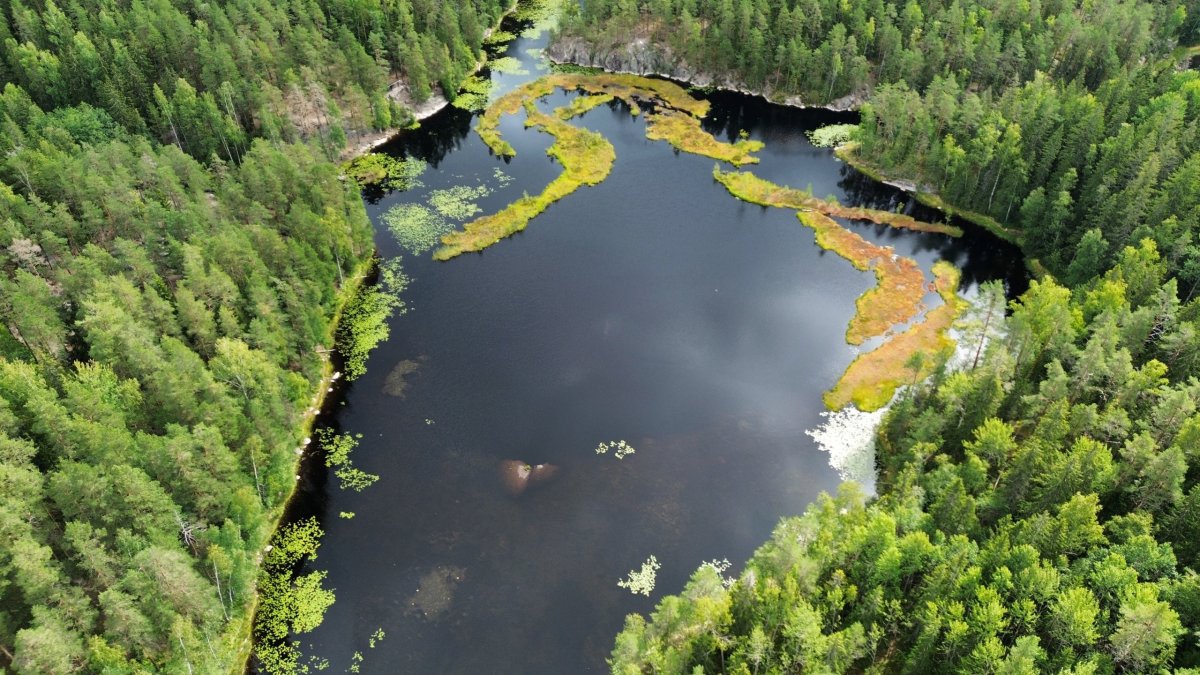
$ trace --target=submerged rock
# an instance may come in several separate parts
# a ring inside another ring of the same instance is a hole
[[[453,566],[438,566],[422,575],[419,581],[419,586],[413,595],[408,598],[406,612],[428,620],[436,620],[445,615],[452,605],[456,588],[465,576],[464,568]]]
[[[533,465],[517,460],[503,460],[500,464],[501,479],[507,491],[514,496],[520,495],[531,485],[535,485],[547,482],[557,474],[559,467],[555,465],[546,463]]]

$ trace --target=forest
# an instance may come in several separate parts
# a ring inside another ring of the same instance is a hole
[[[476,69],[485,35],[511,3],[506,0],[399,0],[384,3],[349,0],[226,1],[152,0],[128,3],[91,0],[4,1],[0,6],[0,82],[19,84],[42,109],[85,103],[101,109],[126,130],[176,144],[202,163],[214,156],[239,162],[254,136],[291,142],[317,136],[328,153],[336,153],[351,139],[370,131],[403,127],[412,121],[410,106],[443,92],[451,98],[464,77]]]
[[[940,367],[929,381],[903,390],[879,432],[879,496],[869,499],[851,486],[787,520],[735,578],[703,566],[680,595],[665,597],[649,618],[631,615],[611,655],[615,672],[1140,672],[1200,668],[1200,411],[1200,196],[1200,80],[1185,58],[1200,40],[1200,12],[1176,2],[1037,0],[593,0],[567,4],[561,34],[607,48],[639,35],[702,70],[725,73],[776,98],[865,101],[851,153],[865,167],[908,181],[1017,240],[1047,272],[977,339],[986,355],[970,367]],[[5,0],[0,3],[0,249],[0,478],[0,670],[28,673],[230,672],[243,661],[262,567],[293,568],[295,549],[262,559],[306,441],[306,423],[338,346],[357,369],[398,300],[359,286],[373,263],[372,230],[358,189],[331,161],[359,136],[408,125],[415,104],[452,93],[481,60],[481,46],[509,3],[502,0],[283,1],[235,0]]]
[[[479,60],[481,40],[501,14],[501,3],[207,2],[11,2],[0,3],[0,224],[0,321],[0,473],[6,486],[0,498],[0,667],[18,673],[231,672],[245,662],[262,554],[287,496],[318,386],[331,372],[330,352],[340,346],[350,368],[387,331],[382,322],[398,303],[374,287],[359,290],[375,247],[358,188],[330,160],[355,130],[400,126],[408,114],[399,101],[423,101],[439,89],[452,92]]]

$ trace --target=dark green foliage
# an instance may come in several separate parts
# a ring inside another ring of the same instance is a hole
[[[98,0],[27,2],[4,0],[0,5],[0,83],[17,83],[46,110],[83,102],[103,110],[118,123],[134,133],[149,131],[205,162],[213,156],[238,160],[248,149],[248,138],[256,136],[287,140],[317,136],[328,151],[336,151],[357,134],[404,124],[408,113],[394,114],[389,95],[401,91],[392,85],[406,82],[409,102],[421,102],[430,96],[435,83],[449,83],[452,89],[479,61],[483,27],[493,26],[509,3],[504,0],[401,0],[383,3],[363,3],[340,0],[219,0],[215,2],[168,0],[115,4]]]
[[[1187,39],[1194,23],[1182,27],[1180,17],[1193,18],[1180,1],[1144,2],[1117,0],[1020,3],[1004,0],[957,0],[953,2],[806,0],[587,0],[579,12],[567,12],[564,33],[581,38],[600,49],[628,46],[632,36],[649,34],[654,42],[670,51],[664,62],[685,61],[691,70],[731,76],[747,86],[779,96],[799,95],[806,103],[824,104],[850,94],[861,94],[876,85],[903,82],[921,91],[939,77],[951,76],[972,89],[1000,88],[1032,79],[1039,70],[1061,81],[1077,80],[1092,88],[1145,58],[1167,53],[1179,37]]]
[[[302,416],[322,375],[342,280],[361,269],[372,249],[371,230],[357,190],[308,147],[255,141],[242,147],[241,164],[203,166],[173,145],[160,146],[120,129],[100,108],[82,106],[45,113],[11,84],[0,97],[0,146],[8,149],[0,161],[1,334],[0,383],[0,483],[0,666],[21,673],[92,671],[230,672],[240,644],[236,629],[253,601],[259,556],[270,533],[271,516],[291,491]],[[316,606],[320,590],[308,584],[306,597]]]
[[[681,595],[664,598],[649,620],[631,615],[612,652],[613,672],[809,672],[1153,672],[1199,664],[1200,588],[1196,582],[1200,461],[1197,369],[1172,363],[1169,336],[1186,330],[1198,306],[1159,301],[1176,293],[1152,241],[1118,252],[1118,266],[1072,292],[1050,282],[1036,283],[1013,307],[1005,332],[975,369],[942,373],[898,399],[880,431],[880,496],[869,502],[851,485],[834,498],[824,497],[802,517],[785,519],[728,590],[708,566],[700,569]],[[961,403],[979,404],[979,391],[992,391],[991,418],[967,423]]]
[[[937,78],[922,95],[905,86],[879,87],[863,110],[859,154],[888,174],[913,177],[950,203],[988,216],[1022,233],[1025,250],[1071,284],[1083,283],[1113,264],[1117,252],[1147,236],[1155,239],[1169,268],[1178,275],[1183,296],[1190,297],[1200,281],[1200,137],[1196,132],[1200,119],[1196,93],[1200,85],[1200,72],[1177,72],[1169,61],[1141,67],[1106,81],[1094,91],[1041,76],[1000,93],[968,91],[956,78]]]
[[[631,34],[649,34],[657,46],[686,61],[692,71],[708,72],[779,98],[797,95],[806,103],[826,104],[853,93],[862,104],[859,157],[878,171],[913,181],[954,207],[986,216],[1019,235],[1027,253],[1070,284],[1083,283],[1113,264],[1116,252],[1149,236],[1156,241],[1169,268],[1178,275],[1181,294],[1189,299],[1200,286],[1200,189],[1198,73],[1177,68],[1187,50],[1175,47],[1199,43],[1200,12],[1193,3],[1124,1],[1015,3],[1004,0],[956,0],[950,3],[884,0],[848,3],[837,0],[596,0],[567,22],[566,36],[585,40],[598,50],[627,46]]]

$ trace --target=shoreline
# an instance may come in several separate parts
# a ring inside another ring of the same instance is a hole
[[[657,68],[637,68],[626,65],[634,58],[626,49],[625,57],[630,60],[613,69],[605,60],[594,55],[585,60],[576,58],[583,41],[579,38],[566,38],[574,41],[574,48],[562,47],[562,41],[552,41],[545,53],[548,60],[555,65],[575,65],[610,72],[659,77],[695,88],[735,93],[759,98],[773,104],[791,108],[821,110],[839,113],[859,112],[859,108],[866,99],[866,94],[852,94],[830,104],[818,105],[803,103],[798,96],[774,98],[767,92],[751,90],[725,80],[719,84],[714,76],[704,73],[663,72]],[[935,192],[925,190],[914,180],[887,176],[854,153],[855,143],[847,143],[835,148],[834,155],[861,173],[878,182],[901,190],[923,205],[940,211],[949,217],[958,217],[998,237],[1023,249],[1021,233],[1006,227],[991,217],[960,208],[947,202]],[[1037,278],[1047,273],[1039,262],[1025,254],[1026,268]],[[613,51],[614,58],[619,55],[619,51]]]
[[[337,308],[330,322],[329,350],[323,354],[323,364],[321,378],[310,407],[304,415],[298,428],[300,438],[309,438],[318,416],[324,412],[334,383],[334,368],[330,353],[334,350],[335,338],[344,308],[371,275],[378,261],[375,252],[358,264],[338,293]],[[225,634],[230,637],[234,656],[230,671],[231,675],[243,675],[249,671],[254,651],[253,629],[260,599],[256,582],[253,600],[248,604],[246,614],[228,624],[233,629]],[[365,155],[390,142],[412,127],[379,131],[360,142],[341,157],[341,161],[346,161]],[[288,495],[270,513],[270,534],[260,547],[258,564],[261,565],[262,550],[279,531],[299,494],[297,479]],[[434,93],[426,102],[412,109],[415,122],[426,119],[445,109],[452,101],[443,93]],[[518,8],[521,0],[515,0],[501,15],[495,25],[485,32],[485,38],[493,34]],[[298,476],[305,460],[309,458],[315,448],[310,444],[298,455],[294,464],[294,471]],[[488,63],[485,55],[467,77],[477,74]]]
[[[407,131],[412,129],[420,122],[437,114],[452,104],[453,100],[440,87],[423,103],[411,105],[397,96],[393,96],[393,90],[407,93],[407,84],[389,87],[387,97],[402,104],[413,114],[413,123],[406,127],[399,127],[377,131],[363,135],[361,140],[352,148],[348,148],[339,155],[338,162],[346,162],[368,154],[387,144]],[[521,1],[516,0],[501,14],[496,24],[484,32],[485,41],[499,29],[505,19],[513,15]],[[486,53],[477,62],[474,68],[463,80],[479,73],[489,63]]]
[[[300,438],[309,438],[318,417],[325,411],[335,381],[333,361],[330,357],[342,314],[346,306],[370,276],[377,263],[377,257],[373,254],[358,264],[337,293],[337,306],[330,324],[329,341],[330,347],[322,356],[323,363],[320,381],[310,406],[305,413],[298,428]],[[245,616],[239,618],[236,631],[230,631],[229,636],[236,636],[233,664],[230,671],[231,675],[243,675],[248,672],[254,648],[253,629],[260,598],[256,582],[253,601],[248,604]],[[268,545],[285,521],[293,503],[298,496],[297,480],[287,497],[269,511],[270,522],[269,535],[259,548],[259,555],[256,563],[257,571],[261,571],[262,549]],[[309,443],[297,457],[293,465],[295,474],[299,476],[305,461],[311,457],[315,446]]]
[[[749,89],[725,78],[702,72],[686,73],[677,71],[665,72],[656,66],[641,68],[628,65],[636,57],[627,51],[624,55],[626,60],[615,67],[609,63],[612,59],[597,58],[594,54],[586,60],[578,58],[578,53],[583,43],[580,38],[570,37],[565,40],[574,42],[574,48],[566,46],[562,37],[551,41],[545,52],[546,57],[553,65],[574,65],[590,68],[597,68],[607,72],[659,77],[687,85],[692,88],[724,91],[760,98],[770,103],[792,108],[822,110],[839,113],[856,112],[867,97],[865,92],[853,93],[827,104],[807,104],[797,95],[774,97],[768,92]],[[614,50],[613,59],[621,55]]]

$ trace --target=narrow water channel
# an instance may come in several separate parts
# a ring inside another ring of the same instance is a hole
[[[779,517],[800,512],[821,492],[835,490],[840,479],[805,431],[821,424],[822,397],[858,352],[843,340],[856,300],[875,280],[819,247],[790,210],[760,208],[733,198],[711,178],[713,160],[675,152],[665,143],[646,140],[644,121],[615,103],[595,109],[575,122],[603,134],[617,149],[612,175],[598,186],[581,188],[532,221],[526,231],[485,251],[441,263],[403,251],[380,220],[390,207],[451,186],[487,186],[490,192],[478,204],[488,214],[526,193],[537,194],[561,169],[544,152],[552,140],[508,118],[502,131],[518,152],[509,162],[496,159],[471,130],[472,114],[449,107],[385,150],[430,162],[419,189],[368,197],[383,257],[401,256],[412,282],[404,297],[410,311],[392,320],[392,337],[370,357],[367,374],[346,387],[324,422],[362,437],[354,462],[382,479],[362,493],[339,490],[315,465],[305,479],[298,510],[318,515],[326,534],[315,568],[326,570],[337,599],[319,630],[303,638],[304,651],[327,659],[340,672],[361,651],[363,673],[603,673],[613,637],[628,612],[649,612],[660,595],[677,591],[703,560],[743,561],[766,539]],[[848,203],[892,208],[906,197],[863,176],[809,143],[803,131],[854,116],[782,108],[742,95],[716,94],[706,128],[730,139],[743,129],[766,144],[756,175]],[[969,297],[983,280],[1002,278],[1017,292],[1024,279],[1017,251],[973,227],[963,239],[852,224],[861,235],[917,260],[925,271],[942,258],[964,270],[962,292]],[[558,474],[516,497],[507,492],[499,471],[504,460],[557,465]],[[546,71],[532,51],[546,46],[545,37],[516,39],[506,49],[527,74],[494,75],[501,93]],[[652,555],[661,563],[655,592],[647,598],[618,587],[616,582]],[[637,450],[623,459],[594,452],[599,443],[621,439]],[[369,649],[370,638],[381,628],[386,637]],[[559,92],[545,109],[570,100]]]

